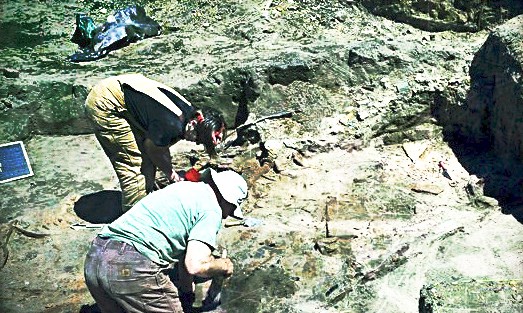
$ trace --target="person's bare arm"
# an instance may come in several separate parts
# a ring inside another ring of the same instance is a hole
[[[208,245],[202,242],[196,240],[192,240],[188,242],[185,260],[185,264],[187,271],[190,275],[195,275],[201,277],[208,278],[222,275],[227,277],[233,274],[233,265],[230,259],[227,258],[219,259],[214,258],[211,253],[212,252]]]
[[[151,139],[147,138],[144,141],[144,145],[145,151],[151,160],[166,176],[170,181],[179,181],[180,179],[176,172],[173,169],[171,161],[171,157],[169,147],[163,147],[155,145]]]

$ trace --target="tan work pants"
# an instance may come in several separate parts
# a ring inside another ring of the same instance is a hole
[[[96,137],[111,162],[119,180],[122,193],[122,208],[125,213],[140,199],[153,190],[156,168],[148,156],[144,153],[142,148],[145,137],[143,132],[125,108],[124,95],[119,82],[114,76],[103,80],[93,88],[88,95],[85,104],[87,115],[94,124]]]

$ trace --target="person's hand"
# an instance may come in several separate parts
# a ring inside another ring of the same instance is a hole
[[[230,277],[233,273],[234,267],[232,261],[228,258],[223,258],[225,259],[220,259],[223,263],[224,276],[226,277]]]
[[[182,180],[176,172],[176,171],[173,170],[169,178],[169,182],[178,182]]]

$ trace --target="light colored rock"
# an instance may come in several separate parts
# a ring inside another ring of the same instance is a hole
[[[417,141],[413,142],[407,142],[402,145],[402,147],[408,157],[410,158],[413,163],[417,163],[418,162],[420,158],[427,149],[429,145],[429,143],[425,141]]]

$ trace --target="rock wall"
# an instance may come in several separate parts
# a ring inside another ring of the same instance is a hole
[[[328,5],[318,0],[309,6],[322,9],[310,10],[291,1],[274,1],[260,10],[247,4],[243,6],[232,1],[218,5],[208,1],[207,11],[190,1],[168,3],[160,8],[152,5],[148,9],[164,26],[165,34],[118,51],[103,60],[81,64],[72,64],[64,60],[76,49],[67,32],[74,29],[74,12],[85,10],[100,22],[117,4],[100,8],[100,3],[84,4],[69,0],[66,5],[58,1],[32,5],[24,0],[21,5],[30,7],[33,15],[44,15],[54,12],[59,30],[46,23],[40,32],[22,43],[38,38],[45,44],[20,48],[13,44],[1,48],[0,105],[0,141],[23,140],[35,134],[84,134],[92,131],[84,116],[82,105],[89,87],[103,77],[124,72],[141,72],[175,87],[196,105],[219,105],[230,126],[241,124],[250,112],[258,117],[285,110],[302,111],[298,134],[316,131],[320,117],[343,110],[349,118],[356,114],[358,120],[348,124],[358,137],[386,136],[387,144],[399,143],[405,139],[405,131],[430,120],[429,108],[435,87],[445,83],[447,74],[468,66],[470,51],[463,51],[463,38],[456,39],[442,34],[424,34],[406,25],[396,24],[362,11],[360,3],[373,12],[388,12],[394,16],[411,16],[406,20],[413,20],[419,10],[433,6],[435,10],[452,11],[446,1],[438,5],[409,1],[330,1]],[[19,16],[14,2],[6,6],[4,23],[25,20],[25,15]],[[13,26],[16,36],[22,38],[33,26],[20,23]],[[456,15],[437,13],[438,19]],[[515,6],[505,17],[519,11]],[[242,21],[252,15],[252,23]],[[447,106],[452,107],[456,102],[452,99]],[[361,27],[358,20],[365,20]]]
[[[429,31],[442,31],[451,30],[461,32],[466,32],[482,30],[507,20],[515,16],[523,13],[523,3],[519,0],[501,0],[495,1],[473,0],[363,0],[361,3],[370,11],[375,14],[400,22],[409,24],[417,28]]]
[[[500,151],[505,150],[519,142],[517,122],[490,115],[512,116],[512,110],[492,103],[520,103],[520,81],[518,67],[513,65],[514,74],[504,74],[504,69],[494,69],[488,64],[495,63],[504,66],[506,60],[517,60],[515,47],[520,39],[521,19],[516,18],[494,32],[477,56],[471,70],[472,90],[466,97],[469,86],[465,68],[471,63],[467,55],[477,50],[463,51],[465,37],[446,40],[446,34],[423,34],[405,25],[397,25],[397,29],[390,28],[392,22],[361,12],[360,3],[373,13],[413,21],[420,13],[453,26],[429,29],[456,29],[455,25],[469,25],[458,17],[464,12],[480,9],[484,12],[504,11],[503,18],[523,11],[523,3],[516,1],[500,1],[473,6],[469,2],[393,1],[332,2],[329,8],[316,11],[306,10],[287,1],[271,2],[256,19],[256,23],[235,27],[244,35],[230,34],[232,23],[223,19],[230,12],[238,21],[250,14],[230,2],[227,10],[201,15],[190,1],[156,13],[166,31],[164,37],[141,42],[100,61],[87,64],[69,64],[63,60],[75,49],[64,29],[74,29],[73,13],[82,10],[80,3],[72,2],[65,7],[59,2],[51,1],[39,14],[48,10],[60,12],[57,17],[65,27],[58,31],[50,27],[43,30],[44,48],[19,50],[9,46],[3,48],[3,73],[0,77],[0,124],[5,125],[0,131],[0,141],[22,140],[34,134],[82,134],[92,132],[84,116],[82,105],[89,87],[102,77],[124,71],[140,71],[176,87],[196,105],[219,105],[231,127],[243,123],[250,112],[258,117],[285,110],[302,111],[301,120],[294,119],[302,126],[296,134],[315,132],[319,122],[317,118],[343,110],[349,118],[356,114],[357,121],[351,124],[356,137],[384,136],[387,144],[400,143],[411,136],[405,133],[415,126],[430,122],[431,113],[443,124],[450,126],[473,142],[489,142],[492,138]],[[159,12],[185,9],[195,21],[174,27],[171,20]],[[209,46],[202,46],[198,41],[203,32],[197,35],[188,28],[200,20],[202,28],[209,32]],[[338,30],[349,33],[348,24],[355,37],[329,37],[326,33],[316,37],[315,32]],[[315,27],[295,37],[288,31],[293,23]],[[12,3],[6,10],[6,21],[20,20]],[[374,27],[362,34],[355,22],[361,18]],[[98,20],[108,12],[93,7],[90,11]],[[507,47],[508,52],[495,56],[498,46]],[[496,80],[497,93],[490,92],[493,76]],[[32,27],[17,24],[19,32]],[[232,53],[231,47],[238,47],[243,53]],[[183,25],[187,29],[187,33],[176,30]],[[520,154],[518,144],[512,154]],[[433,112],[427,110],[434,100]],[[45,58],[38,54],[41,49],[45,52]],[[296,41],[301,42],[301,48],[297,50]],[[145,70],[141,63],[149,64]]]
[[[523,157],[523,72],[522,64],[523,58],[523,14],[500,26],[493,32],[489,36],[484,44],[475,56],[470,67],[471,88],[466,101],[465,112],[467,112],[458,123],[463,125],[469,134],[470,139],[488,144],[500,156],[519,158]]]

